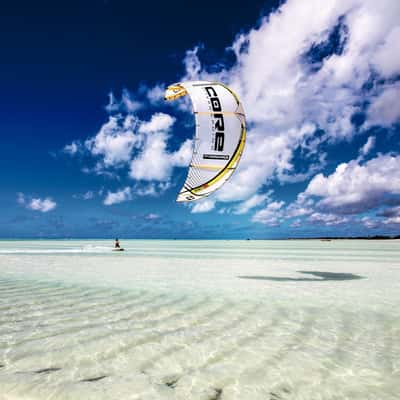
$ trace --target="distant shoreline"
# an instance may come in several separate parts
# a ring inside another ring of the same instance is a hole
[[[349,237],[324,237],[302,238],[288,238],[285,240],[320,240],[324,241],[324,240],[328,241],[333,240],[396,240],[400,239],[400,235],[394,236],[378,235],[374,235],[376,236],[371,236]]]
[[[342,236],[333,236],[311,237],[298,237],[276,238],[216,238],[212,239],[200,238],[136,238],[122,237],[121,240],[148,240],[185,241],[259,241],[296,240],[318,240],[322,241],[345,240],[400,240],[400,235],[391,236],[387,235],[376,235],[374,236],[348,236],[350,237]],[[69,241],[110,241],[115,240],[111,237],[105,238],[66,238],[58,237],[47,238],[0,238],[0,241],[35,241],[46,240]]]

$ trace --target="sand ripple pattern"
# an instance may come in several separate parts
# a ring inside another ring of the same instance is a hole
[[[3,279],[0,284],[0,399],[179,399],[208,400],[247,399],[251,400],[322,399],[397,399],[400,388],[400,319],[374,310],[358,313],[334,307],[328,310],[317,306],[299,307],[294,304],[272,304],[262,299],[241,302],[198,293],[193,296],[166,291],[117,289],[60,284],[52,282]]]

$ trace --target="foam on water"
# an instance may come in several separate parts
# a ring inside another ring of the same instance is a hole
[[[110,246],[83,245],[79,247],[69,246],[65,246],[46,248],[40,248],[36,245],[37,246],[23,246],[5,247],[0,249],[0,255],[5,254],[58,254],[81,253],[90,253],[94,254],[99,253],[101,254],[110,252]]]
[[[348,241],[323,242],[315,241],[220,241],[125,241],[125,253],[113,253],[107,242],[66,241],[18,242],[7,241],[0,244],[0,399],[218,399],[265,400],[308,399],[397,399],[400,387],[400,242]]]

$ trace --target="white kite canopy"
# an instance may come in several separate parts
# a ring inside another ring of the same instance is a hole
[[[237,95],[229,88],[221,83],[204,81],[192,81],[173,84],[166,89],[165,100],[173,100],[188,94],[191,99],[195,116],[196,128],[193,154],[186,180],[177,198],[177,202],[193,201],[206,197],[219,188],[230,178],[237,166],[244,148],[246,135],[245,117],[243,108]]]

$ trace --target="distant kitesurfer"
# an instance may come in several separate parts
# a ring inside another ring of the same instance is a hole
[[[120,247],[119,241],[117,237],[115,240],[115,249],[119,249]]]

